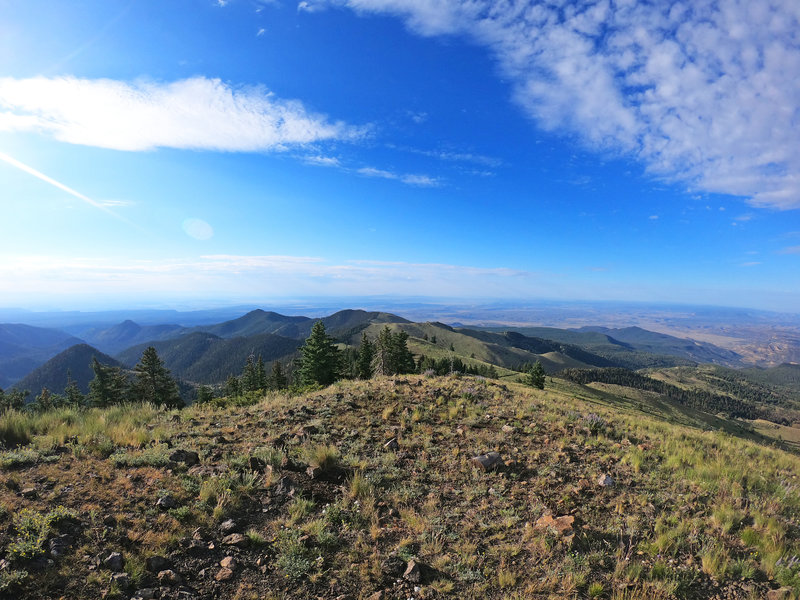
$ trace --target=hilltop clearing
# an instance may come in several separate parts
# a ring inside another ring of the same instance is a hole
[[[11,598],[404,598],[471,598],[756,599],[782,587],[783,598],[800,592],[798,520],[800,516],[799,457],[761,444],[688,425],[708,426],[673,412],[675,407],[643,392],[635,400],[609,390],[552,379],[545,391],[473,377],[404,376],[342,383],[300,395],[268,394],[259,400],[219,399],[178,412],[139,405],[26,414],[7,412],[0,419],[0,439],[14,448],[0,454],[0,545],[5,561],[0,569],[0,586]]]

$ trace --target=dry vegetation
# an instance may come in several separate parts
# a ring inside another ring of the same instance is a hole
[[[39,415],[6,414],[0,418],[0,435],[10,448],[0,454],[0,589],[11,598],[238,598],[602,598],[623,600],[674,598],[762,598],[779,587],[788,599],[800,592],[800,490],[797,477],[800,460],[792,454],[720,433],[672,424],[635,408],[648,398],[615,405],[607,391],[558,382],[544,391],[470,377],[432,378],[409,376],[342,383],[302,396],[271,395],[248,407],[216,402],[171,413],[143,405],[84,411],[63,410]],[[497,450],[505,464],[496,470],[476,469],[472,456]],[[121,554],[119,562],[106,560],[115,551]]]

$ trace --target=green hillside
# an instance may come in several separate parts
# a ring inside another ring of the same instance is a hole
[[[224,339],[212,334],[201,332],[194,332],[175,339],[143,344],[128,349],[117,355],[117,359],[128,367],[133,367],[139,360],[146,347],[152,345],[174,377],[190,382],[202,384],[223,383],[230,374],[239,375],[249,355],[261,356],[266,363],[293,355],[302,342],[269,333],[229,339]]]
[[[82,343],[82,340],[58,330],[19,324],[0,324],[0,388],[5,388],[16,382],[37,367],[41,365],[60,352],[76,344]]]
[[[15,388],[21,390],[29,390],[31,394],[29,400],[34,400],[44,387],[53,393],[62,394],[68,383],[68,373],[72,378],[83,394],[88,393],[89,383],[95,376],[91,366],[94,357],[102,364],[110,366],[122,366],[119,362],[113,358],[86,344],[77,344],[60,353],[34,370],[21,380],[15,384]]]

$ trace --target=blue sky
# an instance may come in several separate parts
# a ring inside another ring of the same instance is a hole
[[[249,0],[94,1],[0,0],[0,305],[61,308],[259,302],[314,296],[418,296],[460,298],[631,300],[746,306],[796,312],[800,301],[800,9],[795,1],[656,3],[656,7],[634,2],[525,2],[378,0],[265,1]]]

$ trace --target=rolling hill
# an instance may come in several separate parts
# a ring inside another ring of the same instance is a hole
[[[103,328],[95,328],[84,332],[83,336],[86,341],[106,353],[113,354],[120,352],[132,346],[144,343],[174,338],[186,332],[186,328],[178,325],[140,325],[131,320],[127,320],[111,327]]]
[[[82,343],[82,340],[61,331],[54,329],[43,328],[20,324],[0,324],[0,389],[10,386],[60,352],[76,344]]]
[[[77,344],[60,353],[37,368],[15,384],[15,388],[21,390],[29,390],[31,394],[28,400],[33,400],[45,387],[53,393],[61,394],[67,385],[69,373],[83,394],[88,393],[88,384],[94,377],[94,373],[91,367],[92,359],[96,358],[102,364],[113,366],[123,366],[118,361],[87,344]]]
[[[292,356],[303,342],[269,333],[227,339],[205,332],[193,332],[174,339],[142,344],[132,347],[117,355],[117,359],[126,366],[133,367],[140,359],[144,350],[149,346],[153,346],[174,377],[198,384],[224,383],[229,375],[239,375],[247,359],[251,354],[260,355],[266,363]]]

